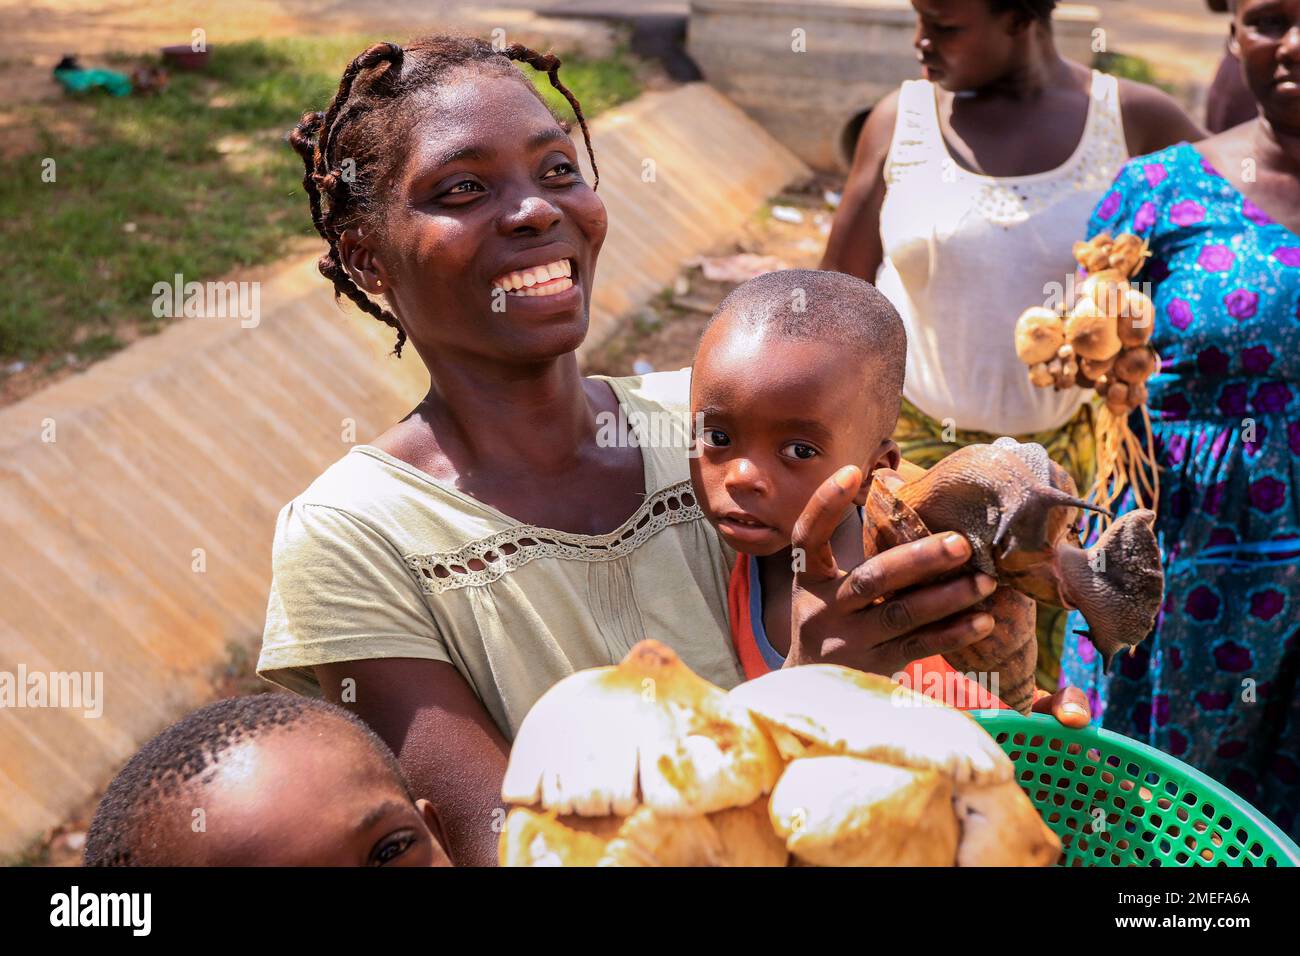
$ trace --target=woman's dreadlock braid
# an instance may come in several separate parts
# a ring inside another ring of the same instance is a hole
[[[400,72],[403,56],[402,48],[392,43],[378,43],[369,48],[351,62],[342,76],[338,90],[326,113],[307,112],[289,136],[289,142],[303,159],[305,170],[303,184],[308,196],[314,225],[329,245],[329,249],[318,261],[318,269],[335,286],[335,296],[344,294],[361,309],[397,331],[394,354],[400,357],[407,335],[397,318],[370,298],[354,284],[343,266],[337,243],[342,230],[337,220],[342,212],[347,219],[350,212],[350,182],[341,169],[331,168],[329,160],[332,132],[352,93],[353,82],[360,72],[387,63],[387,74],[395,77]],[[328,199],[328,210],[322,207],[321,197]],[[372,83],[372,90],[382,88]],[[384,84],[391,88],[395,83]]]
[[[503,52],[509,59],[526,63],[534,69],[547,74],[551,86],[563,96],[572,108],[579,123],[592,167],[594,181],[592,189],[599,189],[599,172],[591,145],[591,140],[587,124],[579,102],[575,96],[559,78],[558,74],[561,64],[560,59],[552,54],[541,54],[521,44],[513,44]]]

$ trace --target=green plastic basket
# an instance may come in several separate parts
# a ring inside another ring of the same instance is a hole
[[[1300,848],[1255,808],[1220,784],[1181,761],[1130,738],[1104,730],[1066,728],[1049,715],[1026,716],[1003,710],[978,710],[970,713],[1012,758],[1017,780],[1063,845],[1062,866],[1294,866],[1300,864]]]

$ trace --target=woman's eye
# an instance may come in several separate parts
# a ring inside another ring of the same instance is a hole
[[[725,447],[730,444],[730,440],[726,433],[719,429],[713,428],[705,428],[700,433],[700,438],[704,444],[714,447]]]
[[[384,866],[400,857],[415,843],[415,836],[410,833],[404,833],[390,838],[386,838],[372,854],[371,866]]]
[[[543,178],[555,178],[560,176],[575,175],[579,174],[579,171],[575,164],[568,162],[561,162],[547,172]]]
[[[803,461],[811,460],[819,454],[818,450],[812,446],[801,442],[793,442],[788,444],[781,449],[782,453],[788,457]]]
[[[1252,25],[1254,30],[1258,33],[1265,36],[1282,36],[1289,30],[1290,26],[1289,22],[1282,18],[1278,17],[1266,17],[1257,21]]]
[[[482,191],[483,186],[473,181],[467,180],[456,184],[444,193],[444,195],[470,195]]]

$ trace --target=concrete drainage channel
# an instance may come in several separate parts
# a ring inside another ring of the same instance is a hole
[[[270,579],[270,542],[278,509],[356,442],[364,442],[409,410],[428,386],[418,362],[390,358],[391,331],[354,310],[337,308],[328,284],[315,273],[314,256],[278,267],[261,285],[261,322],[246,329],[238,319],[188,319],[0,412],[0,663],[0,672],[102,674],[102,714],[91,719],[80,709],[0,708],[0,854],[14,854],[89,798],[146,738],[206,698],[233,645],[256,650]],[[681,261],[724,243],[773,193],[809,175],[806,166],[712,87],[696,83],[645,96],[599,117],[592,128],[610,224],[593,299],[591,349],[619,328],[619,320],[673,282]]]

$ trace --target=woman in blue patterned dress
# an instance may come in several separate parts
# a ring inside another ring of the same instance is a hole
[[[1294,837],[1300,833],[1300,705],[1297,691],[1300,654],[1300,268],[1300,0],[1240,0],[1234,15],[1233,44],[1260,109],[1260,118],[1193,146],[1186,143],[1128,162],[1093,214],[1088,234],[1133,232],[1149,240],[1153,255],[1135,281],[1151,282],[1157,315],[1152,343],[1163,360],[1162,372],[1148,383],[1161,489],[1157,529],[1165,555],[1166,599],[1152,636],[1131,656],[1119,657],[1106,676],[1090,643],[1069,639],[1062,679],[1087,689],[1103,726],[1140,739],[1196,766],[1249,800]]]

